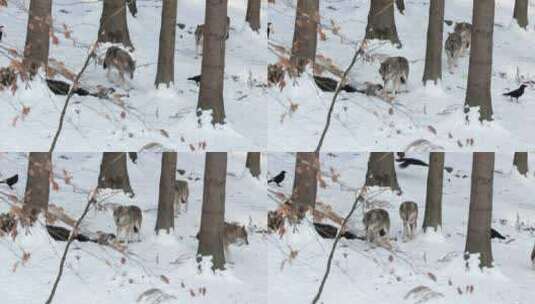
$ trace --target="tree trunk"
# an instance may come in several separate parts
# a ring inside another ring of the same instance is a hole
[[[490,91],[491,87],[492,65],[493,35],[495,4],[495,0],[473,0],[473,14],[472,21],[473,25],[471,41],[467,90],[465,104],[465,112],[469,111],[471,107],[479,107],[480,115],[480,120],[491,121],[493,113],[491,95]]]
[[[203,47],[200,88],[198,103],[198,113],[200,116],[202,110],[212,110],[212,124],[223,124],[225,119],[224,102],[223,96],[224,84],[225,54],[225,43],[227,31],[227,0],[212,1],[206,0]]]
[[[175,47],[176,26],[177,14],[177,0],[164,0],[162,8],[162,18],[159,42],[159,50],[158,57],[157,74],[155,84],[157,88],[159,84],[166,84],[168,88],[174,81],[174,69]]]
[[[246,18],[246,22],[248,22],[252,30],[258,32],[261,26],[260,23],[261,1],[262,0],[248,0],[247,5]]]
[[[494,152],[475,152],[473,155],[472,175],[468,228],[465,252],[472,254],[475,253],[480,253],[480,267],[492,267],[492,260],[493,262],[490,233],[492,216],[493,182],[494,160]]]
[[[174,227],[174,209],[175,187],[176,174],[177,156],[177,152],[162,152],[162,158],[161,171],[159,189],[158,212],[155,230],[157,234],[161,230],[166,230],[168,234]]]
[[[307,64],[314,64],[317,46],[317,39],[318,25],[320,21],[319,8],[319,0],[298,0],[297,5],[293,40],[290,60],[299,73],[303,72]]]
[[[514,155],[514,159],[513,163],[516,168],[521,175],[526,176],[528,175],[528,153],[526,152],[515,152]]]
[[[98,33],[98,42],[122,43],[126,47],[134,48],[130,39],[127,22],[126,5],[126,0],[103,0],[103,8],[100,20],[100,25]]]
[[[52,164],[51,153],[45,152],[31,152],[29,155],[27,179],[24,198],[24,211],[29,217],[31,225],[37,218],[38,214],[42,211],[46,212],[49,203],[50,181],[52,170]]]
[[[52,0],[31,0],[30,4],[26,38],[24,53],[24,65],[30,74],[30,77],[33,77],[41,66],[48,67],[49,45],[50,36],[52,32],[51,28],[52,24]]]
[[[519,26],[525,29],[527,29],[528,23],[528,0],[515,0],[514,12],[514,16],[513,16],[516,20]]]
[[[394,0],[370,0],[370,8],[368,16],[365,39],[371,39],[388,40],[401,47],[401,43],[399,39],[395,23],[394,12]]]
[[[203,201],[202,208],[201,224],[199,236],[198,256],[212,256],[213,265],[212,269],[224,269],[225,261],[223,239],[224,224],[225,202],[225,190],[227,167],[227,154],[224,152],[207,152],[206,155],[204,179]]]
[[[295,174],[291,199],[294,205],[298,211],[301,218],[302,218],[308,209],[313,210],[315,207],[317,191],[318,174],[320,173],[319,153],[313,152],[298,152],[296,155]]]
[[[392,152],[371,152],[370,154],[366,176],[366,186],[371,186],[390,187],[392,190],[400,192],[401,190],[397,180],[396,172],[395,171],[394,156]]]
[[[423,226],[424,233],[428,228],[433,228],[436,232],[442,225],[442,205],[443,183],[444,161],[444,152],[431,152],[430,155],[429,167],[427,181],[426,202]]]
[[[435,85],[441,79],[442,67],[442,58],[443,36],[444,12],[445,4],[444,0],[431,0],[429,11],[429,17],[427,33],[427,42],[425,64],[423,79],[424,86],[428,80],[434,81]]]
[[[134,193],[131,187],[128,174],[127,167],[127,153],[121,152],[104,152],[100,168],[100,170],[97,189],[122,189],[126,193],[134,197]]]
[[[261,172],[261,165],[260,167],[261,159],[261,153],[259,152],[249,152],[247,153],[246,164],[246,168],[248,168],[252,176],[257,178],[260,176]]]

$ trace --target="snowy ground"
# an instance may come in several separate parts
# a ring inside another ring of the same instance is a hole
[[[395,98],[393,107],[381,99],[360,94],[342,92],[335,109],[331,126],[323,147],[324,151],[383,151],[404,149],[416,141],[425,139],[425,143],[414,146],[415,151],[427,151],[431,149],[460,150],[518,151],[533,148],[535,142],[530,127],[535,121],[534,86],[529,86],[519,104],[511,102],[500,94],[518,87],[517,72],[525,80],[534,80],[535,61],[531,51],[535,46],[533,22],[530,23],[528,32],[520,29],[512,18],[514,0],[497,0],[494,34],[494,47],[492,89],[494,122],[481,125],[478,121],[466,126],[463,110],[468,72],[468,56],[462,57],[452,75],[447,71],[446,58],[443,52],[443,79],[439,87],[429,84],[425,88],[422,83],[425,55],[429,1],[415,0],[406,0],[405,16],[396,11],[395,16],[399,38],[404,46],[399,50],[388,43],[370,44],[373,56],[405,56],[410,61],[409,92],[402,93]],[[269,150],[274,151],[312,150],[317,144],[333,94],[320,91],[315,85],[310,72],[294,83],[287,79],[287,86],[281,91],[277,88],[272,88],[269,112]],[[349,64],[356,48],[364,37],[369,7],[369,0],[328,0],[320,2],[321,21],[325,40],[318,39],[318,55],[331,59],[336,66],[343,71]],[[295,18],[295,1],[281,0],[269,5],[269,17],[275,29],[270,37],[270,44],[291,48]],[[366,81],[382,83],[378,70],[380,63],[379,59],[372,61],[358,60],[349,75],[352,84],[361,84]],[[471,22],[472,0],[447,0],[445,8],[445,20]],[[535,21],[535,1],[529,1],[529,19]],[[454,26],[444,26],[444,42]],[[279,61],[273,52],[270,63]]]
[[[134,303],[140,294],[150,288],[158,288],[177,298],[172,303],[267,303],[267,244],[261,234],[255,232],[266,225],[265,219],[268,208],[265,197],[265,179],[252,178],[245,167],[245,153],[229,154],[226,191],[227,199],[225,214],[226,221],[237,221],[248,226],[250,246],[230,247],[230,262],[226,271],[214,275],[207,265],[203,265],[204,271],[200,272],[195,261],[198,243],[195,237],[200,227],[204,162],[204,154],[179,153],[177,169],[185,169],[185,175],[176,177],[189,180],[190,196],[188,213],[176,217],[174,234],[157,237],[154,233],[158,195],[161,155],[156,153],[141,153],[136,166],[129,161],[128,166],[131,183],[136,196],[131,199],[122,194],[110,197],[106,202],[138,205],[143,211],[142,242],[129,244],[126,256],[120,255],[117,251],[91,243],[73,243],[68,257],[64,276],[58,289],[54,303]],[[15,242],[8,238],[0,239],[0,286],[3,302],[15,304],[30,303],[44,303],[51,288],[65,243],[53,241],[41,225],[29,231],[20,230]],[[80,215],[87,200],[87,192],[96,185],[101,154],[56,154],[53,160],[60,190],[51,192],[51,203],[63,207],[67,213],[75,217]],[[24,191],[27,158],[24,154],[0,154],[1,177],[19,172],[21,179],[12,192],[4,185],[0,185],[0,192],[14,194],[22,198]],[[92,231],[115,232],[111,212],[90,210],[83,226]],[[62,179],[64,169],[72,176],[72,184],[76,186],[65,185]],[[0,193],[0,212],[4,212],[8,207],[3,200],[6,196]],[[26,262],[22,262],[23,252],[30,255]],[[205,295],[200,294],[205,287]],[[162,274],[169,282],[162,279]]]
[[[252,32],[245,21],[246,1],[229,1],[228,13],[231,19],[230,40],[227,39],[224,98],[227,123],[214,129],[210,124],[198,127],[196,113],[198,87],[186,78],[200,74],[202,57],[196,55],[193,33],[197,25],[204,23],[204,1],[186,0],[179,2],[177,22],[185,25],[184,29],[177,28],[175,63],[175,88],[158,90],[154,88],[161,14],[161,1],[139,1],[137,19],[128,14],[128,24],[137,62],[137,68],[133,81],[129,82],[127,90],[118,87],[118,94],[129,94],[127,96],[112,100],[75,96],[71,101],[63,133],[58,143],[57,150],[66,151],[138,150],[148,144],[159,144],[160,149],[174,149],[182,151],[200,150],[205,143],[205,150],[259,150],[265,147],[267,142],[267,92],[262,86],[265,80],[267,56],[265,29],[267,9],[263,4],[262,19],[263,28],[260,33]],[[26,85],[19,83],[20,88],[14,95],[10,92],[0,92],[0,100],[3,105],[0,114],[0,133],[11,135],[0,140],[0,150],[15,151],[48,150],[66,97],[52,95],[40,76],[34,81]],[[59,40],[58,44],[51,45],[50,58],[63,62],[67,68],[76,73],[82,66],[91,44],[96,39],[102,3],[98,1],[84,1],[74,3],[70,0],[54,0],[53,11],[55,35]],[[8,8],[0,8],[0,25],[5,25],[1,47],[16,49],[20,55],[24,47],[29,0],[10,0]],[[92,88],[99,84],[105,86],[118,86],[108,80],[101,66],[91,64],[81,80],[82,86]],[[0,58],[0,66],[7,66],[10,60],[2,50]],[[64,24],[70,33],[70,40],[64,36]]]
[[[121,195],[112,196],[106,202],[139,205],[143,211],[142,242],[129,244],[126,257],[109,248],[89,243],[74,242],[67,260],[67,266],[56,296],[56,303],[134,303],[139,295],[150,288],[158,288],[177,298],[166,303],[309,303],[325,269],[325,262],[333,241],[320,238],[309,221],[282,236],[258,233],[265,228],[267,211],[275,209],[278,204],[266,197],[266,178],[253,179],[244,168],[245,154],[230,153],[227,180],[226,221],[239,221],[248,226],[249,246],[231,247],[228,270],[214,274],[210,271],[198,271],[194,256],[198,245],[195,237],[200,225],[204,156],[200,154],[179,154],[178,168],[186,170],[183,178],[189,178],[191,192],[189,213],[177,216],[173,234],[158,237],[154,234],[160,161],[160,154],[142,153],[136,166],[129,161],[128,168],[135,197],[131,199]],[[393,242],[394,251],[373,247],[360,240],[342,240],[335,256],[332,270],[322,298],[323,303],[369,302],[378,303],[417,303],[422,294],[403,301],[404,296],[415,287],[424,286],[444,296],[433,299],[428,303],[530,303],[534,295],[532,286],[535,276],[529,257],[534,241],[535,212],[534,195],[535,178],[532,171],[528,178],[520,177],[511,167],[512,155],[506,154],[497,155],[494,186],[493,227],[508,237],[507,241],[492,240],[495,267],[482,273],[474,263],[467,272],[462,255],[465,243],[470,187],[471,154],[447,153],[445,164],[454,168],[453,174],[445,174],[443,206],[443,231],[424,235],[420,230],[423,218],[427,170],[418,167],[397,170],[402,196],[384,192],[375,198],[388,201],[382,207],[389,211],[392,223],[390,236],[399,240]],[[0,238],[0,286],[6,303],[43,303],[51,287],[65,243],[52,241],[40,224],[30,231],[21,230],[15,240]],[[56,154],[54,170],[59,189],[51,192],[51,202],[64,208],[67,213],[76,217],[82,212],[88,191],[96,185],[100,154]],[[326,187],[318,190],[318,200],[333,207],[342,216],[348,211],[355,197],[355,192],[364,182],[368,153],[321,154],[322,172]],[[21,179],[12,192],[4,185],[0,185],[0,212],[6,211],[5,192],[23,197],[27,159],[24,154],[0,154],[1,178],[19,172]],[[289,173],[281,188],[272,185],[269,189],[290,195],[295,155],[291,153],[274,153],[264,156],[262,168],[270,177],[283,169]],[[397,209],[403,200],[415,200],[419,206],[418,232],[415,240],[406,243],[400,242],[401,224]],[[111,232],[115,229],[110,212],[91,210],[84,224],[85,229]],[[357,233],[361,232],[362,209],[358,208],[351,225]],[[532,227],[532,232],[515,230],[518,214],[522,228]],[[63,169],[72,177],[71,185],[65,185]],[[329,177],[334,174],[339,175],[336,183]],[[425,155],[410,155],[426,159]]]
[[[495,267],[482,273],[477,266],[477,258],[471,265],[471,270],[466,272],[463,257],[466,235],[469,204],[471,153],[446,153],[446,165],[455,168],[452,174],[445,173],[443,204],[443,229],[441,233],[422,234],[421,227],[424,213],[427,170],[421,167],[397,169],[398,180],[403,192],[401,196],[388,192],[380,192],[376,199],[388,202],[380,207],[387,209],[390,214],[391,224],[390,236],[399,239],[393,242],[393,252],[380,248],[372,248],[368,243],[358,240],[342,240],[334,258],[330,276],[321,299],[325,303],[418,303],[425,293],[403,300],[407,293],[415,287],[424,286],[444,296],[432,299],[428,303],[531,303],[535,294],[533,288],[535,273],[531,268],[530,254],[534,243],[534,234],[526,231],[516,231],[515,226],[517,214],[525,227],[535,225],[535,205],[533,201],[535,178],[531,172],[528,178],[520,177],[512,167],[512,154],[497,154],[494,184],[493,227],[508,237],[507,241],[492,240]],[[309,223],[301,226],[297,232],[287,234],[281,239],[274,235],[270,238],[269,265],[269,294],[271,303],[310,303],[324,272],[327,255],[332,245],[332,240],[321,239]],[[355,191],[364,184],[368,153],[341,153],[320,155],[322,173],[327,186],[318,190],[318,201],[331,205],[338,214],[346,215],[355,197]],[[406,200],[415,200],[419,205],[418,233],[415,240],[404,243],[400,241],[402,225],[399,216],[399,204]],[[291,193],[295,155],[291,153],[269,154],[268,175],[273,175],[284,169],[290,173],[281,188],[271,185],[270,190]],[[362,210],[360,206],[352,219],[352,226],[357,232],[361,232]],[[329,177],[332,173],[339,174],[336,184]],[[291,249],[298,252],[294,258],[288,262]],[[467,286],[473,286],[473,293],[466,293]],[[427,155],[411,155],[426,160]]]

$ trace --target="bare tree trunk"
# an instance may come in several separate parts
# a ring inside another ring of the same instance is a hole
[[[227,0],[220,0],[216,1],[206,0],[203,47],[200,88],[198,103],[198,113],[200,116],[200,110],[212,110],[212,124],[223,124],[225,119],[224,102],[223,96],[224,84],[225,54],[225,43],[227,31]]]
[[[52,170],[52,164],[51,153],[45,152],[31,152],[29,155],[27,179],[24,198],[24,211],[29,217],[31,225],[37,218],[38,214],[43,210],[45,215],[48,208],[50,188],[50,181]]]
[[[513,17],[517,22],[519,26],[525,29],[527,29],[528,23],[528,0],[515,0],[514,13]]]
[[[480,253],[480,267],[492,267],[492,260],[493,262],[491,243],[491,231],[493,188],[494,152],[475,152],[473,155],[472,175],[468,228],[465,252],[472,254],[475,253]]]
[[[320,172],[319,153],[315,152],[298,152],[296,155],[295,174],[291,199],[294,205],[298,211],[301,218],[303,217],[307,210],[315,208],[316,198],[317,193],[318,175]]]
[[[133,46],[130,39],[127,22],[126,5],[126,0],[103,0],[103,8],[100,20],[100,25],[98,33],[98,42],[122,43],[125,47],[129,47],[133,48]]]
[[[365,39],[371,39],[388,40],[401,47],[401,43],[399,39],[396,27],[394,13],[394,0],[370,0],[370,8],[368,16]]]
[[[227,154],[224,152],[206,152],[203,198],[201,224],[199,236],[198,256],[212,256],[213,265],[212,269],[224,269],[225,260],[223,240],[225,205],[225,190],[227,167]]]
[[[259,152],[249,152],[247,153],[246,164],[246,168],[248,168],[252,176],[257,178],[260,176],[261,172],[261,165],[260,167],[261,161],[261,153]]]
[[[127,153],[121,152],[104,152],[100,168],[100,170],[97,189],[122,189],[126,193],[134,197],[134,193],[131,187],[128,174],[127,167]]]
[[[473,25],[471,41],[467,90],[465,104],[465,112],[469,111],[471,107],[479,107],[481,121],[485,120],[490,121],[493,113],[491,95],[490,91],[491,87],[492,65],[493,39],[493,34],[495,7],[495,0],[473,0],[473,14],[472,21]]]
[[[441,79],[442,73],[442,55],[443,35],[444,13],[445,5],[444,0],[431,0],[429,11],[429,17],[427,35],[427,41],[425,65],[423,80],[424,86],[428,80],[434,81],[435,85]]]
[[[174,209],[175,187],[176,174],[177,156],[177,152],[163,152],[162,157],[161,174],[160,178],[159,191],[158,210],[155,230],[157,234],[161,230],[166,230],[168,234],[174,227]]]
[[[528,175],[528,153],[526,152],[515,152],[514,155],[514,159],[513,164],[521,175],[526,176]]]
[[[319,8],[319,0],[298,0],[297,5],[293,40],[290,60],[300,74],[308,63],[314,64],[317,46],[317,39],[318,25],[320,21]]]
[[[174,70],[175,48],[176,25],[177,15],[177,0],[163,0],[161,29],[160,33],[157,72],[155,83],[156,87],[160,84],[166,84],[168,88],[174,81]]]
[[[261,26],[260,24],[261,0],[248,0],[247,5],[246,17],[246,21],[248,22],[252,30],[258,32]]]
[[[442,225],[442,205],[443,183],[444,161],[444,152],[431,152],[430,155],[429,167],[427,181],[426,202],[423,226],[424,233],[429,228],[433,228],[436,232]]]
[[[24,65],[29,72],[31,77],[33,77],[41,66],[48,67],[49,45],[52,22],[52,0],[31,0],[30,4],[26,39],[24,51]]]
[[[395,191],[401,191],[400,187],[398,183],[396,173],[395,171],[394,156],[392,152],[371,152],[370,154],[366,176],[366,186],[372,186],[389,187]]]

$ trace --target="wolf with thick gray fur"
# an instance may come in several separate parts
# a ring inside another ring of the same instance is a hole
[[[242,246],[243,245],[248,245],[248,237],[247,232],[244,226],[236,222],[231,222],[229,223],[225,222],[224,225],[223,241],[225,256],[230,257],[229,250],[229,246],[232,245]]]
[[[380,242],[388,237],[390,226],[390,221],[388,212],[385,209],[378,208],[367,211],[364,215],[363,222],[365,227],[366,237],[368,241],[373,243],[380,244]]]
[[[418,211],[418,207],[416,203],[412,201],[404,201],[400,206],[399,210],[400,214],[403,224],[403,240],[411,240],[414,238],[417,225]]]
[[[394,95],[400,90],[401,84],[406,86],[408,81],[409,73],[409,64],[408,60],[404,57],[397,56],[395,57],[389,57],[382,62],[380,66],[379,73],[383,79],[384,85],[383,85],[385,96],[387,91],[387,84],[390,83],[392,84],[392,91]]]
[[[179,214],[181,213],[182,205],[184,205],[185,211],[186,213],[188,209],[189,188],[188,183],[189,182],[182,180],[176,180],[175,183],[175,195],[174,202],[175,210],[175,214]]]
[[[142,212],[140,208],[136,206],[131,205],[129,206],[120,206],[114,207],[113,213],[113,217],[117,228],[116,236],[119,241],[123,241],[128,242],[136,240],[137,241],[141,241],[140,233],[142,221]]]
[[[108,78],[110,78],[110,74],[112,67],[118,71],[120,78],[123,83],[125,82],[125,74],[129,75],[131,80],[135,71],[136,67],[136,63],[128,52],[116,46],[112,46],[106,51],[105,58],[103,62],[103,68],[108,70],[107,73]]]
[[[196,28],[195,32],[194,32],[196,48],[196,53],[200,55],[202,54],[202,49],[205,30],[205,25],[203,24],[198,24]],[[230,22],[230,18],[228,17],[227,16],[226,20],[225,39],[229,39]]]
[[[471,42],[472,24],[465,22],[459,22],[461,23],[456,23],[454,28],[454,32],[458,33],[461,37],[461,40],[463,44],[463,53],[470,48],[471,44]]]
[[[457,67],[457,62],[459,57],[463,54],[464,50],[464,44],[461,35],[456,32],[452,32],[454,33],[449,33],[448,37],[445,43],[445,50],[447,57],[448,68],[452,73],[453,67]]]

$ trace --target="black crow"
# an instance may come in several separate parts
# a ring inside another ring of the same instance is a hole
[[[193,81],[198,85],[199,85],[201,80],[201,75],[196,75],[198,76],[194,76],[186,79],[189,80]]]
[[[4,26],[0,26],[0,42],[2,40],[3,32],[3,30]]]
[[[136,17],[138,11],[137,9],[136,0],[127,0],[127,5],[130,12],[133,17]]]
[[[7,184],[10,189],[13,189],[13,185],[14,185],[18,182],[19,176],[18,178],[18,174],[15,175],[10,177],[4,180],[0,181],[0,184],[3,183]]]
[[[507,239],[505,237],[496,230],[492,228],[491,229],[491,239],[495,238],[505,240],[503,239]]]
[[[405,153],[401,152],[397,152],[398,157],[395,161],[400,163],[399,166],[400,168],[404,169],[411,165],[421,166],[428,167],[429,165],[423,161],[418,159],[412,158],[406,158],[404,157]],[[444,166],[444,170],[450,173],[453,171],[453,167]]]
[[[517,89],[503,94],[503,96],[508,96],[508,97],[516,99],[517,103],[518,101],[518,100],[524,93],[524,91],[527,86],[528,85],[523,84]]]
[[[128,155],[129,157],[132,162],[132,163],[137,164],[136,162],[138,157],[137,153],[135,152],[128,152]]]
[[[277,186],[280,186],[280,183],[284,180],[286,171],[282,170],[279,174],[272,178],[273,179],[268,180],[268,184],[273,182],[277,184]]]

